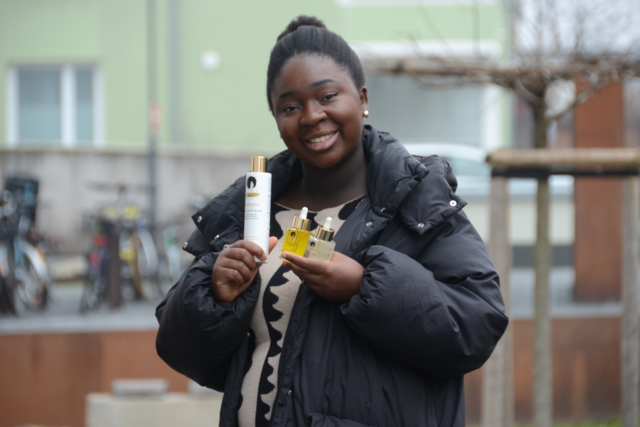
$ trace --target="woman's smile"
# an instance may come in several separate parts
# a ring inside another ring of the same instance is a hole
[[[334,131],[323,135],[307,139],[303,141],[310,150],[318,152],[324,151],[330,149],[338,139],[339,133],[338,131]]]

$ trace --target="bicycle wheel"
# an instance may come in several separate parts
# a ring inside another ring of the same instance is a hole
[[[45,308],[48,301],[49,285],[50,281],[45,261],[42,256],[35,247],[26,242],[21,241],[18,249],[22,251],[21,264],[15,266],[16,290],[19,298],[26,307],[32,310],[41,310]]]
[[[104,245],[103,241],[100,246],[93,248],[87,257],[88,270],[85,274],[83,294],[80,301],[79,312],[85,313],[98,307],[102,301],[106,299],[106,273],[108,266],[108,250]]]
[[[80,303],[80,312],[85,313],[98,307],[105,297],[105,290],[106,280],[101,274],[90,274],[85,280],[83,294]]]
[[[160,266],[160,279],[162,294],[162,298],[166,293],[174,284],[178,282],[184,269],[182,266],[182,262],[180,258],[180,254],[177,247],[168,247],[165,251],[161,259]]]
[[[14,287],[13,280],[9,277],[4,277],[0,276],[0,314],[12,314],[16,316],[17,312],[15,304]]]
[[[158,257],[151,234],[145,230],[141,230],[131,235],[131,244],[135,251],[135,256],[131,263],[131,270],[139,274],[139,280],[134,280],[134,285],[142,297],[149,302],[162,296],[159,280],[160,277]]]
[[[16,315],[17,313],[15,303],[15,296],[14,292],[15,286],[15,281],[13,276],[13,272],[10,268],[10,263],[8,257],[8,252],[7,247],[4,243],[0,243],[0,314],[11,314]]]

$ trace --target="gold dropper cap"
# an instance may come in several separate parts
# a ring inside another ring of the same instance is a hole
[[[251,172],[263,172],[261,173],[267,172],[267,164],[268,158],[263,156],[253,156],[251,162]]]
[[[332,241],[335,231],[330,228],[331,220],[329,216],[325,222],[324,226],[318,226],[314,232],[314,237],[315,237],[321,240],[329,242]]]
[[[311,224],[311,220],[307,218],[308,209],[304,206],[301,211],[300,216],[294,216],[294,218],[292,224],[292,228],[301,229],[307,231],[311,230],[310,229]]]
[[[308,231],[310,230],[311,223],[311,219],[305,219],[298,217],[294,217],[292,225],[292,228],[300,229]]]

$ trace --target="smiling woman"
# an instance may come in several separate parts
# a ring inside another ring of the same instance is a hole
[[[363,173],[367,167],[362,146],[363,114],[367,107],[367,88],[357,88],[348,72],[337,65],[332,59],[304,54],[293,57],[283,68],[273,87],[272,99],[274,108],[273,113],[280,135],[288,149],[301,161],[305,172],[299,184],[283,195],[283,202],[294,207],[307,206],[314,210],[337,205],[366,194],[366,180]],[[318,198],[312,195],[319,193],[327,196]],[[326,173],[326,169],[331,169],[331,174]],[[351,185],[343,184],[351,181]]]
[[[481,366],[488,358],[507,325],[498,277],[483,243],[461,210],[466,203],[454,193],[457,183],[447,162],[435,156],[415,158],[392,136],[362,122],[368,115],[368,96],[360,61],[345,41],[315,18],[300,16],[289,24],[272,50],[267,76],[267,100],[287,150],[269,160],[269,172],[273,174],[270,254],[242,238],[244,177],[194,215],[197,228],[185,247],[196,259],[156,310],[160,325],[157,341],[158,354],[175,369],[203,385],[225,392],[221,416],[221,426],[365,427],[370,426],[464,426],[463,375]],[[336,247],[329,261],[310,259],[284,252],[279,262],[284,231],[298,220],[303,207],[308,207],[312,229],[331,217]],[[257,265],[254,256],[268,261]]]

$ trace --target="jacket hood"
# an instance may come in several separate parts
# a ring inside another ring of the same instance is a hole
[[[365,125],[363,132],[363,146],[368,163],[367,178],[367,185],[373,211],[378,215],[391,218],[396,215],[413,231],[422,234],[462,208],[466,203],[454,193],[457,183],[448,163],[437,156],[421,157],[414,157],[391,135],[385,132],[381,132],[369,125]],[[244,201],[244,187],[245,177],[243,176],[191,217],[208,242],[216,238],[219,233],[230,228],[242,229],[243,223]],[[290,151],[286,150],[269,159],[268,170],[272,175],[272,196],[274,201],[298,180],[302,173],[301,163]]]
[[[367,182],[373,210],[378,214],[399,215],[401,220],[415,232],[423,234],[448,217],[463,208],[467,203],[454,193],[457,188],[457,182],[448,163],[436,155],[425,157],[411,155],[399,141],[389,133],[379,131],[369,125],[365,127],[364,147],[369,161],[367,176]]]

